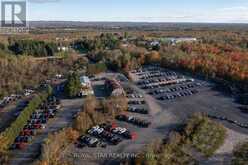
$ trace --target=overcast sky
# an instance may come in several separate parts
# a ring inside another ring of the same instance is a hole
[[[28,20],[36,20],[71,21],[123,21],[146,22],[205,22],[248,23],[248,0],[172,0],[28,0]]]

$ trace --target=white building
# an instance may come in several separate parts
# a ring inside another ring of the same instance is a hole
[[[69,50],[69,48],[64,46],[60,46],[62,47],[58,47],[59,52],[60,51],[64,51],[64,52]]]
[[[173,37],[169,38],[171,37],[162,39],[162,41],[168,41],[172,43],[173,44],[177,44],[183,42],[196,42],[197,40],[197,38],[189,37],[180,37],[178,38],[174,37],[176,38]]]
[[[85,76],[81,76],[80,78],[80,82],[82,86],[87,87],[91,86],[91,82],[89,78],[90,77]]]
[[[80,79],[81,86],[81,90],[79,95],[82,96],[94,95],[94,92],[91,85],[91,81],[90,81],[89,77],[85,76],[81,76]]]

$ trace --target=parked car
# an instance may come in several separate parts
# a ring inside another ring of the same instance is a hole
[[[85,143],[87,146],[92,147],[97,147],[97,146],[99,142],[100,141],[96,138],[88,136],[83,136],[80,138],[80,142]]]

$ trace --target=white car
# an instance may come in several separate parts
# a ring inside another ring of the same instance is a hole
[[[45,129],[46,127],[46,125],[45,124],[41,124],[41,129]]]
[[[117,127],[113,129],[112,132],[114,133],[118,133],[120,131],[120,127]]]
[[[4,100],[0,100],[0,105],[3,105],[4,104]]]
[[[24,92],[24,95],[27,96],[32,95],[30,94],[34,93],[34,90],[28,89],[27,88]]]
[[[103,128],[100,128],[96,130],[96,131],[98,135],[102,133],[104,130]]]
[[[88,140],[88,145],[91,147],[96,147],[99,142],[100,141],[96,138],[90,138],[89,142]]]
[[[29,92],[25,91],[24,94],[24,96],[30,96],[32,94]]]
[[[112,130],[113,134],[114,133],[122,134],[126,132],[128,130],[126,128],[118,127]]]
[[[129,118],[128,116],[128,121],[130,121],[134,119],[133,115],[132,117],[131,115]]]
[[[94,133],[99,131],[99,133],[101,128],[97,125],[97,126],[92,127],[89,131],[88,129],[88,133],[92,135],[93,133],[94,135]]]
[[[62,74],[56,74],[55,78],[56,77],[58,79],[62,78]]]

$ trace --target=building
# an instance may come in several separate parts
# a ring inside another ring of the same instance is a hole
[[[91,82],[89,78],[90,77],[85,76],[81,76],[80,79],[81,86],[86,87],[90,87],[91,86]]]
[[[106,79],[105,82],[105,86],[107,90],[108,92],[109,90],[110,96],[120,96],[124,95],[125,97],[125,92],[123,88],[119,82],[115,79]]]
[[[153,41],[149,44],[152,46],[160,46],[160,42],[158,41]]]
[[[64,52],[69,50],[69,48],[64,46],[62,46],[58,47],[59,52],[60,51],[63,51]]]
[[[79,94],[81,97],[90,95],[94,95],[94,92],[92,88],[90,79],[86,76],[81,76],[80,79],[81,87],[80,94]]]
[[[171,37],[167,38],[161,38],[160,40],[163,42],[169,42],[173,45],[183,42],[196,42],[197,40],[197,38],[187,37],[177,37],[179,38],[174,37]]]

